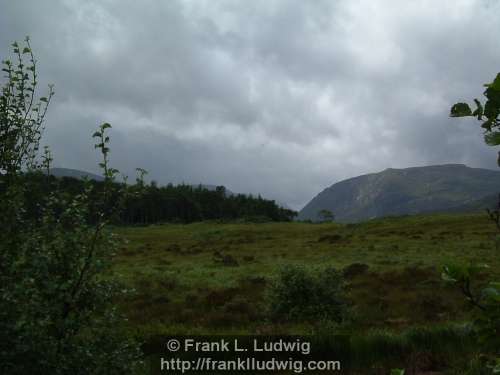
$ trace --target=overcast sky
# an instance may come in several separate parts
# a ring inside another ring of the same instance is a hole
[[[54,82],[56,94],[47,116],[44,143],[50,145],[55,157],[54,166],[98,172],[91,134],[101,122],[111,122],[111,164],[132,177],[137,166],[149,170],[149,177],[160,182],[221,184],[236,192],[259,193],[298,209],[327,186],[346,178],[391,168],[460,162],[473,167],[496,168],[496,150],[484,145],[480,128],[473,120],[449,119],[449,108],[454,102],[482,96],[482,84],[490,81],[500,70],[500,1],[475,0],[404,1],[396,0],[311,0],[153,1],[95,0],[48,1],[0,0],[0,57],[8,58],[11,42],[30,36],[40,72],[41,89]]]

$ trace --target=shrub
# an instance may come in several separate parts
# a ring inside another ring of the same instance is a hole
[[[95,200],[91,199],[92,185],[87,182],[83,193],[73,196],[63,194],[54,180],[46,176],[48,188],[33,195],[24,176],[27,169],[43,177],[42,171],[49,171],[51,156],[47,148],[40,164],[38,152],[44,117],[53,92],[51,87],[46,97],[35,98],[37,75],[35,61],[27,38],[23,47],[16,43],[12,44],[16,62],[4,61],[5,83],[0,94],[0,243],[0,366],[1,374],[119,374],[132,372],[133,360],[138,354],[137,346],[122,334],[121,319],[111,303],[121,288],[103,277],[117,244],[117,239],[106,228],[115,206],[110,204],[115,170],[108,167],[109,139],[104,132],[111,125],[105,124],[94,134],[103,157],[102,167],[105,178],[105,188]],[[37,208],[38,215],[29,214],[30,205]]]
[[[477,316],[474,322],[475,327],[479,335],[481,347],[489,361],[486,366],[494,373],[500,373],[500,281],[492,281],[478,293],[474,292],[471,287],[474,277],[481,268],[485,268],[485,265],[472,264],[468,266],[453,264],[444,265],[442,276],[445,280],[458,286],[471,305],[476,308]],[[457,103],[452,106],[450,113],[450,117],[476,117],[484,131],[484,142],[490,146],[500,146],[500,73],[498,73],[493,82],[485,84],[486,89],[483,93],[487,100],[483,105],[478,99],[474,99],[475,105],[474,112],[467,103]],[[500,195],[496,208],[487,210],[488,215],[500,232]],[[498,243],[499,235],[497,235],[495,243],[498,250]],[[500,166],[500,152],[496,163]]]
[[[341,274],[335,269],[330,267],[322,270],[313,271],[300,266],[293,266],[289,265],[282,268],[275,279],[270,288],[269,295],[270,314],[273,319],[282,319],[288,321],[295,321],[299,320],[306,321],[328,320],[340,323],[344,320],[347,306],[344,293],[344,281]]]

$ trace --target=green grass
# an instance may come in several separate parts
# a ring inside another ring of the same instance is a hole
[[[472,319],[472,309],[459,291],[441,280],[441,266],[448,262],[482,262],[490,265],[476,282],[475,288],[487,280],[500,278],[500,262],[495,244],[497,229],[484,213],[467,215],[429,215],[388,218],[350,225],[293,223],[225,224],[206,222],[187,225],[173,224],[120,228],[116,230],[126,241],[115,259],[112,275],[136,291],[117,303],[128,318],[128,331],[143,340],[159,335],[187,334],[300,334],[329,339],[338,333],[347,333],[350,337],[351,361],[372,374],[387,374],[390,368],[403,367],[416,373],[422,368],[437,370],[448,369],[450,374],[459,373],[477,355],[473,337],[467,336],[461,324]],[[286,264],[298,264],[315,269],[330,266],[340,269],[359,263],[369,266],[365,272],[352,272],[347,278],[347,293],[351,304],[349,322],[340,328],[320,322],[278,322],[269,320],[267,290],[280,267]]]
[[[115,276],[137,291],[120,304],[130,320],[130,327],[140,335],[171,333],[314,333],[314,324],[276,324],[266,318],[266,288],[280,266],[287,263],[318,267],[332,266],[341,269],[354,263],[363,263],[369,266],[368,271],[348,279],[348,292],[353,305],[352,326],[358,332],[375,328],[399,330],[416,325],[466,320],[469,316],[469,308],[459,292],[441,281],[439,268],[443,263],[451,261],[488,263],[491,267],[486,276],[499,276],[499,261],[493,240],[497,230],[484,214],[470,215],[431,215],[381,219],[353,225],[292,223],[242,224],[197,223],[188,225],[171,224],[117,229],[128,242],[120,251],[114,266]],[[231,265],[220,261],[220,256],[231,256]]]

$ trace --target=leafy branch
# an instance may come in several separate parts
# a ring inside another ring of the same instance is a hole
[[[39,148],[39,144],[43,130],[43,124],[51,99],[54,94],[53,85],[49,85],[47,95],[36,100],[37,73],[36,66],[36,61],[32,52],[29,38],[26,37],[24,45],[19,45],[16,41],[12,45],[16,63],[8,59],[2,61],[4,78],[7,82],[2,88],[2,94],[0,98],[0,171],[10,175],[15,175],[17,171],[24,167],[31,169],[36,167],[35,161]]]
[[[462,292],[469,302],[481,312],[474,323],[484,350],[489,351],[493,356],[488,367],[495,373],[500,373],[500,361],[499,357],[500,339],[500,282],[489,282],[487,286],[483,288],[479,294],[474,294],[471,289],[471,279],[482,268],[487,268],[487,265],[472,265],[465,267],[454,265],[445,265],[442,274],[443,279],[459,286]],[[475,107],[474,112],[467,103],[461,102],[453,105],[450,112],[450,117],[475,117],[480,123],[481,128],[484,129],[484,141],[488,146],[500,146],[500,72],[492,82],[484,85],[486,88],[483,94],[486,98],[484,105],[476,98],[474,99]],[[500,194],[496,208],[486,210],[489,217],[493,222],[500,233]],[[497,163],[500,167],[500,151]]]

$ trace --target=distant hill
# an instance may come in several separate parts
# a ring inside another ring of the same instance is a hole
[[[50,170],[50,174],[56,177],[71,177],[75,178],[82,179],[85,177],[89,178],[91,180],[99,181],[103,181],[104,179],[103,177],[95,174],[79,170],[74,169],[62,168],[51,168]]]
[[[364,175],[341,181],[324,190],[315,197],[299,212],[298,220],[318,221],[318,212],[323,209],[330,210],[335,216],[335,220],[341,222],[355,222],[380,217],[436,212],[468,212],[480,210],[494,205],[500,190],[500,172],[486,169],[471,168],[461,164],[442,165],[396,169],[387,169],[382,172]]]
[[[499,200],[499,194],[495,193],[476,200],[471,201],[459,206],[452,207],[442,212],[457,213],[463,213],[479,211],[483,211],[489,209],[495,208],[498,204]]]
[[[56,177],[71,177],[81,179],[87,177],[92,180],[103,181],[104,177],[88,172],[80,170],[65,168],[50,168],[50,174]],[[216,190],[217,185],[204,184],[191,184],[195,188],[200,186],[205,189],[212,191]],[[232,191],[226,188],[226,196],[236,195]]]

